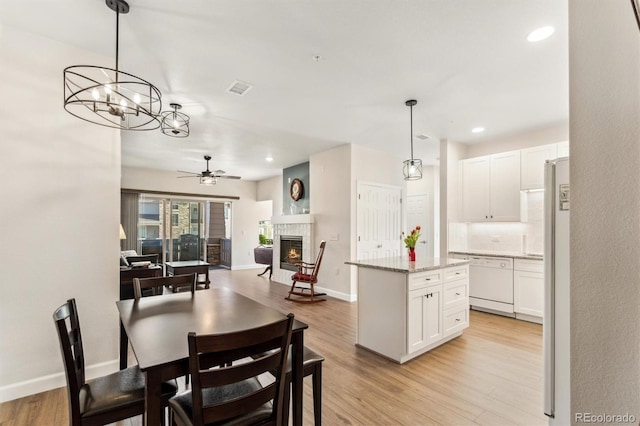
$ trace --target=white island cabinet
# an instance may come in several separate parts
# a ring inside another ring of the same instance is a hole
[[[410,262],[407,257],[390,257],[392,258],[370,259],[345,263],[358,266],[358,308],[357,345],[375,352],[399,363],[403,363],[436,347],[460,335],[469,323],[468,274],[468,261],[448,258],[419,258],[414,262]]]

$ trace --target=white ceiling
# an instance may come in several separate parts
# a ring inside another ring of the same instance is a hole
[[[185,139],[171,138],[156,132],[122,132],[123,165],[198,172],[204,169],[203,155],[212,154],[211,170],[222,169],[251,181],[280,174],[282,169],[308,160],[310,155],[345,143],[356,143],[388,152],[402,160],[410,157],[410,112],[404,101],[413,98],[419,100],[413,111],[414,135],[427,134],[430,140],[414,139],[415,157],[434,165],[438,155],[438,138],[471,144],[568,122],[568,1],[562,0],[130,0],[131,12],[120,17],[120,69],[151,81],[162,91],[164,110],[171,101],[183,104],[182,112],[191,116],[191,136]],[[0,22],[115,58],[115,13],[105,6],[104,0],[0,0]],[[553,37],[538,43],[527,43],[526,36],[532,30],[549,24],[557,28]],[[254,85],[242,98],[225,91],[237,79]],[[470,133],[475,125],[487,128],[483,134]],[[269,155],[275,159],[270,164],[264,160]],[[111,63],[90,65],[115,66]]]

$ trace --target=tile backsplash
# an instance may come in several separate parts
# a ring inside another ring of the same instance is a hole
[[[497,223],[449,223],[449,246],[451,251],[478,251],[532,253],[543,253],[543,244],[544,230],[543,223],[544,213],[543,209],[544,191],[527,192],[523,209],[522,222]]]

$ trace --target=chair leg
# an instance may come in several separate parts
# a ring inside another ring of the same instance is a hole
[[[289,413],[290,409],[291,387],[292,386],[291,381],[291,376],[287,374],[287,383],[285,386],[285,391],[283,395],[284,404],[283,405],[283,415],[282,417],[283,421],[282,425],[288,425]]]
[[[312,382],[314,414],[314,422],[315,426],[321,426],[322,420],[321,412],[322,402],[322,364],[320,361],[315,367],[312,376]]]

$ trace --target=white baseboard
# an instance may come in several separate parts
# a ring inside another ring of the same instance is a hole
[[[329,296],[337,299],[349,302],[353,302],[357,301],[357,295],[353,294],[349,294],[336,291],[322,287],[316,285],[315,288],[316,292],[320,293],[321,292],[325,293]],[[292,285],[289,283],[283,283],[273,280],[271,281],[289,287]]]
[[[67,386],[66,379],[64,371],[57,373],[20,382],[0,387],[0,403],[5,402],[46,391]],[[119,366],[118,360],[114,360],[85,367],[85,374],[87,380],[109,374],[118,370]]]
[[[233,265],[230,270],[243,270],[254,269],[258,269],[260,268],[264,269],[269,265],[257,264],[251,264],[247,265]]]

